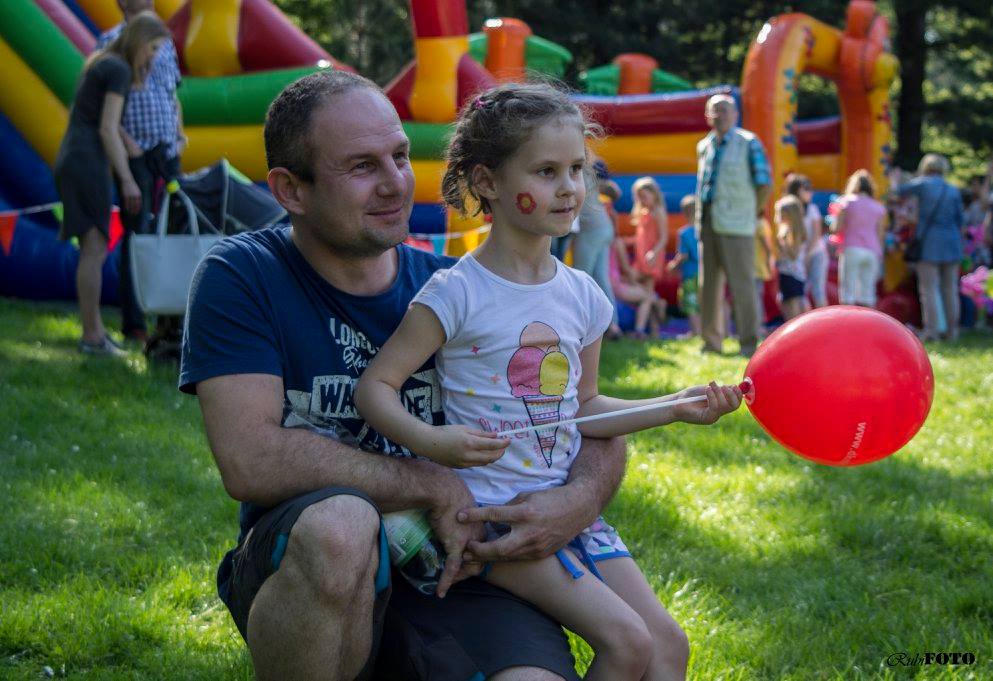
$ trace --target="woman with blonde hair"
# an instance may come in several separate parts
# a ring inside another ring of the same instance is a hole
[[[652,177],[647,176],[637,179],[632,188],[634,202],[630,217],[631,224],[636,228],[635,241],[634,267],[643,276],[645,283],[654,287],[655,280],[661,277],[665,258],[665,252],[668,240],[668,215],[666,209],[664,196],[659,186]]]
[[[797,173],[791,173],[786,177],[785,195],[792,195],[799,199],[804,209],[804,223],[807,233],[805,252],[805,265],[807,277],[805,287],[812,300],[815,307],[823,307],[827,305],[826,287],[829,264],[829,258],[823,235],[823,217],[818,207],[813,201],[812,183],[807,176]]]
[[[875,197],[875,184],[867,170],[858,170],[849,177],[843,197],[839,201],[840,211],[832,228],[842,239],[839,261],[839,299],[842,304],[858,305],[874,307],[876,302],[876,287],[882,255],[882,246],[885,229],[886,209]]]
[[[929,153],[921,159],[918,169],[918,177],[903,185],[898,169],[891,176],[891,184],[899,197],[915,196],[918,203],[918,220],[913,237],[920,242],[919,258],[915,265],[924,326],[922,340],[934,340],[943,332],[944,339],[953,340],[957,338],[960,313],[959,300],[959,271],[964,249],[962,230],[964,222],[964,211],[960,191],[943,179],[950,169],[947,159],[939,154]],[[944,331],[939,326],[943,309],[947,327]]]
[[[804,210],[802,202],[796,196],[788,195],[775,202],[775,216],[778,250],[776,265],[779,279],[780,301],[784,319],[789,320],[805,312],[807,308],[805,292],[806,273],[805,266],[807,232],[804,222]]]
[[[121,123],[125,101],[131,88],[141,86],[153,58],[161,44],[172,36],[163,22],[152,12],[142,12],[130,21],[115,41],[90,56],[85,65],[69,117],[69,123],[55,162],[55,182],[65,211],[60,235],[62,239],[78,238],[80,251],[76,275],[77,294],[83,331],[79,346],[81,352],[88,354],[121,355],[122,351],[108,336],[100,315],[102,268],[106,256],[112,201],[112,171],[120,180],[123,208],[132,214],[141,209],[141,193],[131,173]]]

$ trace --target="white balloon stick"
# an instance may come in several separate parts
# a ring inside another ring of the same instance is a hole
[[[495,433],[499,437],[503,437],[536,430],[564,425],[569,425],[615,417],[647,411],[707,400],[706,394],[692,397],[682,398],[669,401],[656,403],[609,412],[548,423],[543,425],[531,426]]]

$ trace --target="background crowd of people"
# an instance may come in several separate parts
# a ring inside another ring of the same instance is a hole
[[[833,199],[827,217],[816,204],[811,180],[800,173],[788,174],[767,218],[765,210],[772,187],[764,152],[755,135],[738,127],[734,99],[717,95],[706,106],[712,131],[698,146],[699,168],[696,193],[680,198],[685,227],[675,228],[666,210],[666,197],[653,177],[640,178],[632,187],[633,208],[628,216],[619,216],[612,204],[622,196],[601,162],[597,164],[597,192],[593,192],[573,237],[573,266],[590,273],[613,301],[634,310],[627,336],[638,339],[655,338],[672,313],[687,317],[689,330],[679,337],[701,336],[704,351],[720,352],[732,318],[743,356],[752,354],[758,339],[770,332],[766,322],[784,321],[832,302],[876,308],[887,256],[898,251],[915,278],[922,319],[917,334],[924,340],[955,340],[961,323],[960,276],[972,268],[989,265],[993,231],[990,190],[993,160],[984,175],[977,175],[961,190],[948,181],[949,163],[941,154],[926,154],[913,175],[894,168],[888,175],[889,191],[882,195],[868,170],[856,170]],[[780,314],[768,308],[770,282]],[[621,336],[617,315],[608,337]],[[678,275],[678,295],[665,296]],[[565,259],[566,248],[556,254]]]

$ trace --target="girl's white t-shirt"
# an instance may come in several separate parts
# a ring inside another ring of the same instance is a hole
[[[556,261],[556,273],[549,281],[532,286],[513,283],[489,271],[469,253],[450,269],[437,271],[412,301],[431,308],[445,330],[446,342],[436,355],[436,368],[442,391],[442,404],[448,424],[461,424],[492,433],[540,424],[540,430],[510,436],[511,443],[500,460],[483,467],[456,470],[480,504],[504,504],[520,493],[540,490],[564,484],[581,440],[575,425],[561,426],[556,422],[573,418],[578,410],[577,388],[581,374],[579,352],[602,336],[612,320],[612,305],[590,276]]]

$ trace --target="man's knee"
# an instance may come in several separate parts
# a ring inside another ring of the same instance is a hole
[[[338,495],[313,504],[303,511],[291,531],[285,554],[280,564],[280,571],[305,580],[319,596],[332,600],[351,599],[356,591],[368,581],[378,564],[378,536],[380,520],[376,509],[362,498],[349,495]]]

